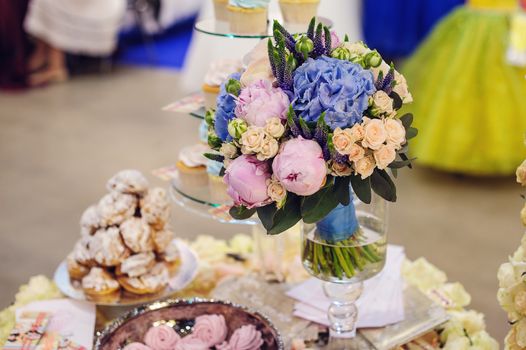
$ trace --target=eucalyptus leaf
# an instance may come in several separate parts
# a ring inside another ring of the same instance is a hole
[[[410,160],[409,159],[408,157],[407,154],[403,153],[399,153],[400,158],[404,161]],[[411,169],[412,169],[412,165],[411,163],[407,166]]]
[[[331,186],[329,187],[324,187],[314,194],[303,198],[301,206],[301,216],[303,217],[303,221],[307,223],[315,223],[319,221],[329,214],[332,210],[338,206],[339,202],[339,198],[337,194],[334,190],[335,186]]]
[[[394,91],[389,95],[393,100],[393,107],[395,110],[399,110],[402,106],[403,105],[403,101],[399,95],[395,92]]]
[[[397,198],[396,193],[396,187],[395,185],[385,170],[376,169],[371,176],[371,187],[378,195],[386,200],[391,202],[395,202]]]
[[[256,211],[256,209],[255,208],[249,209],[243,206],[234,206],[230,208],[229,213],[231,217],[237,220],[245,220],[253,216],[253,215]]]
[[[361,179],[360,175],[351,175],[350,180],[353,190],[356,195],[363,203],[370,204],[372,199],[370,178]]]
[[[391,163],[388,167],[391,169],[398,169],[411,165],[411,163],[415,158],[411,159],[408,159],[399,161],[395,161]]]
[[[418,134],[418,129],[417,129],[413,127],[409,127],[406,132],[406,139],[409,140],[417,136]]]
[[[400,117],[400,119],[405,129],[407,129],[412,125],[413,121],[413,116],[411,113],[407,113]]]
[[[224,166],[220,169],[219,176],[222,177],[225,175],[226,169]]]

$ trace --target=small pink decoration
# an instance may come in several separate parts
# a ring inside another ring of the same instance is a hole
[[[178,342],[181,340],[181,337],[177,334],[173,328],[166,325],[161,325],[159,326],[151,327],[147,332],[144,338],[145,344],[149,346],[153,350],[173,350]]]
[[[210,347],[217,345],[225,341],[228,331],[224,317],[221,315],[204,315],[196,318],[196,322],[193,328],[192,336],[201,340],[207,344]]]
[[[235,331],[231,337],[228,343],[225,342],[217,347],[218,350],[259,350],[263,344],[261,332],[256,329],[254,325],[245,325]]]

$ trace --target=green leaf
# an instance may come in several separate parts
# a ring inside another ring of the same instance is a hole
[[[360,175],[351,175],[350,180],[353,190],[356,195],[363,203],[370,204],[372,199],[371,192],[371,187],[370,178],[362,179]]]
[[[257,208],[257,213],[260,220],[267,231],[269,231],[274,225],[274,218],[278,210],[275,204],[276,203],[272,203],[268,205],[263,207]]]
[[[391,202],[395,202],[397,198],[396,193],[396,187],[395,185],[385,170],[376,169],[371,176],[371,187],[378,195],[386,200]]]
[[[300,197],[294,194],[291,193],[287,194],[287,199],[285,205],[275,213],[274,218],[274,224],[270,230],[267,230],[267,234],[274,235],[284,232],[292,227],[301,220],[301,201]]]
[[[417,129],[413,127],[409,127],[406,131],[406,140],[409,140],[417,136],[418,134],[418,129]]]
[[[207,158],[214,161],[220,162],[222,163],[224,161],[225,157],[219,154],[211,153],[205,153],[202,155]]]
[[[339,198],[337,194],[334,190],[335,189],[334,182],[331,178],[328,186],[324,186],[317,192],[312,195],[303,198],[301,205],[301,216],[303,217],[303,221],[307,223],[315,223],[323,218],[339,204]]]
[[[404,153],[399,153],[400,158],[404,161],[405,161],[409,160],[408,156]],[[412,169],[412,165],[411,163],[407,166],[411,169]]]
[[[254,209],[249,209],[244,206],[234,206],[230,208],[229,213],[231,217],[237,220],[245,220],[253,216],[253,215],[256,211],[255,207]]]
[[[334,192],[336,193],[339,199],[339,203],[345,206],[349,205],[350,203],[350,177],[346,176],[344,177],[337,177],[335,180]]]
[[[408,129],[411,125],[413,122],[413,116],[411,113],[407,113],[400,117],[400,121],[401,121],[405,129]]]
[[[394,168],[392,169],[391,170],[391,171],[394,177],[397,178],[398,176],[398,169]]]
[[[392,169],[398,169],[411,165],[411,162],[417,158],[412,158],[414,159],[408,159],[399,161],[395,161],[391,163],[388,167]]]
[[[402,106],[403,105],[403,101],[399,95],[395,92],[394,91],[389,95],[393,100],[393,107],[395,110],[399,110]]]
[[[222,177],[223,177],[226,171],[226,169],[224,166],[220,169],[219,176]]]

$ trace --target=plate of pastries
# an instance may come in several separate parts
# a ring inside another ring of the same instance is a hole
[[[55,282],[64,294],[75,299],[91,301],[99,305],[135,305],[166,297],[187,286],[196,275],[198,266],[197,255],[181,240],[177,239],[169,224],[171,209],[169,197],[164,188],[150,186],[147,179],[138,170],[123,170],[113,176],[107,183],[106,187],[108,191],[98,202],[88,207],[81,216],[80,225],[80,236],[67,258],[60,264],[55,273]]]

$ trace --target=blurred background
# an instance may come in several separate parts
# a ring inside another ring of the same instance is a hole
[[[180,113],[162,111],[162,107],[200,89],[212,60],[243,57],[260,39],[233,40],[227,37],[206,35],[193,29],[196,21],[212,17],[212,0],[0,0],[0,267],[0,308],[8,305],[19,285],[35,274],[44,273],[50,276],[78,239],[80,214],[104,194],[106,180],[119,170],[129,168],[141,170],[154,182],[167,187],[150,173],[153,169],[177,163],[180,148],[198,142],[199,120]],[[318,15],[331,19],[338,34],[348,33],[352,40],[362,40],[380,52],[386,61],[395,61],[407,78],[415,103],[406,109],[415,114],[415,125],[421,130],[413,151],[417,166],[398,179],[399,201],[391,206],[390,242],[404,245],[410,258],[424,257],[447,272],[450,281],[461,281],[473,298],[472,307],[485,314],[490,334],[502,341],[509,326],[496,300],[498,266],[516,249],[523,232],[518,213],[522,207],[521,188],[515,183],[514,170],[526,156],[523,140],[526,129],[526,69],[521,36],[514,39],[513,17],[522,14],[518,1],[404,0],[322,0]],[[205,233],[225,238],[249,229],[219,224],[174,207],[172,224],[177,235],[188,238]],[[277,11],[277,3],[272,2],[270,12]]]

